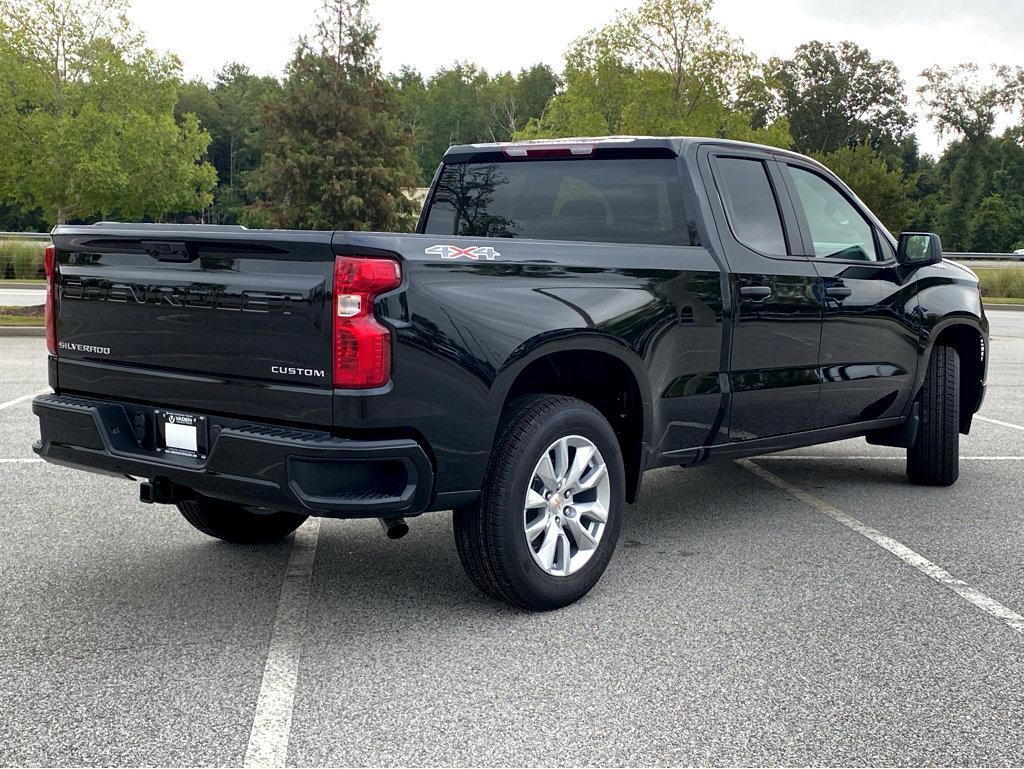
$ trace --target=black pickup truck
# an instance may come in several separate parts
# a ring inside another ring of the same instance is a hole
[[[309,516],[380,518],[392,538],[408,529],[403,519],[429,511],[454,510],[455,547],[469,576],[488,595],[537,610],[563,606],[583,596],[602,575],[645,470],[763,453],[860,436],[875,444],[906,447],[910,482],[948,486],[958,477],[958,444],[983,400],[987,362],[987,326],[974,273],[943,258],[937,235],[907,232],[895,239],[837,177],[809,158],[765,147],[711,139],[613,137],[451,147],[436,174],[415,234],[249,230],[240,227],[117,224],[56,227],[48,256],[47,334],[51,393],[33,401],[42,429],[34,451],[50,462],[140,480],[142,501],[176,504],[188,522],[209,535],[233,542],[258,543],[286,537]]]

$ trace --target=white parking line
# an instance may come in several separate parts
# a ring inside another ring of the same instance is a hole
[[[815,455],[801,454],[784,454],[780,455],[767,455],[755,457],[757,461],[766,460],[866,460],[901,461],[905,460],[906,456],[872,455],[837,455],[819,454]],[[964,461],[1024,461],[1024,456],[961,456],[960,459]]]
[[[979,591],[908,547],[836,508],[812,494],[782,479],[749,460],[741,459],[736,462],[746,470],[790,494],[814,509],[847,527],[895,556],[905,563],[943,586],[984,612],[1000,620],[1016,632],[1024,634],[1024,617]]]
[[[314,564],[320,526],[320,518],[310,518],[295,532],[293,543],[279,602],[243,766],[248,767],[283,767],[286,760],[299,667],[306,629],[306,615],[311,589],[311,577]]]
[[[0,464],[11,463],[32,463],[43,462],[43,460],[34,456],[33,458],[0,458]]]
[[[973,418],[986,422],[1017,430],[1024,431],[1024,426],[1022,426],[1007,422],[986,417],[976,414]]]
[[[0,410],[3,410],[45,393],[49,392],[49,390],[42,390],[44,391],[33,392],[4,403],[0,403]]]

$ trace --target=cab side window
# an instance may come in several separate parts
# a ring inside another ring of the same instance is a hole
[[[715,161],[716,178],[719,190],[733,234],[739,242],[762,254],[779,256],[788,254],[781,216],[765,163],[759,159],[718,156]]]
[[[872,226],[844,195],[829,181],[815,173],[796,166],[789,166],[790,173],[808,223],[816,258],[868,261],[879,261]]]

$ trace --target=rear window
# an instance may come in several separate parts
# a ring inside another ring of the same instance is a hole
[[[688,245],[690,241],[675,159],[587,159],[454,164],[445,166],[438,181],[424,230],[427,234],[675,245]]]

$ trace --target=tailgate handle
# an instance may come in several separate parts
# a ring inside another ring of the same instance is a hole
[[[142,241],[141,246],[150,256],[160,261],[177,262],[190,262],[197,258],[198,254],[194,246],[182,241]]]

